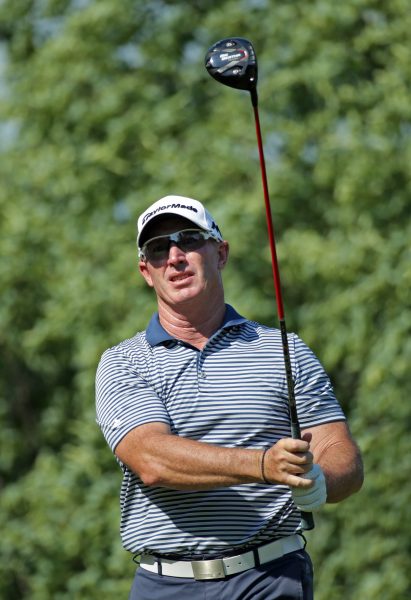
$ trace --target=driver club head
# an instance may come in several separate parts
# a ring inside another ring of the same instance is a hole
[[[231,87],[249,91],[253,94],[256,90],[258,72],[256,55],[251,42],[246,39],[234,37],[232,38],[226,38],[215,43],[208,51],[205,58],[205,66],[210,75],[219,82]]]

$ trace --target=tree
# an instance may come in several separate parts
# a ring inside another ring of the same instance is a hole
[[[233,33],[252,39],[259,61],[260,111],[288,326],[310,344],[327,368],[366,459],[366,485],[359,495],[319,513],[309,540],[317,576],[317,598],[345,598],[406,597],[411,588],[407,482],[410,420],[408,367],[411,357],[409,284],[410,92],[409,8],[407,1],[350,0],[337,8],[331,0],[307,2],[255,2],[209,2],[64,1],[4,0],[0,5],[0,35],[9,60],[0,105],[5,124],[0,163],[0,284],[3,298],[0,307],[0,413],[2,420],[0,523],[0,588],[6,598],[116,598],[128,592],[134,566],[121,547],[118,532],[118,492],[121,473],[94,422],[94,373],[103,349],[145,327],[155,303],[136,273],[135,218],[148,203],[171,192],[204,199],[231,243],[231,262],[225,274],[227,300],[245,315],[272,325],[276,323],[272,281],[254,128],[249,95],[216,85],[206,74],[202,61],[210,44]]]

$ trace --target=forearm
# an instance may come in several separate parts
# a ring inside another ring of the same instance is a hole
[[[172,435],[166,425],[159,423],[151,423],[136,428],[126,435],[116,448],[116,455],[125,464],[148,486],[159,486],[185,490],[200,490],[237,485],[248,483],[282,484],[299,487],[309,487],[312,483],[300,476],[310,468],[313,456],[308,451],[308,443],[301,440],[281,439],[264,453],[262,449],[235,448],[220,446]],[[264,455],[264,478],[262,467]]]
[[[321,437],[317,435],[316,429],[310,430],[313,434],[313,441],[311,446],[315,463],[319,464],[323,470],[326,479],[327,491],[327,503],[333,503],[340,502],[360,489],[364,480],[363,465],[359,449],[349,433],[348,429],[344,423],[335,423],[337,424],[322,427]]]
[[[146,485],[169,487],[174,489],[191,490],[201,490],[261,481],[261,450],[221,447],[165,433],[150,434],[148,439],[135,445],[134,450],[129,447],[124,461],[136,472]]]
[[[361,457],[359,453],[349,457],[344,453],[344,448],[339,448],[337,443],[330,451],[325,453],[318,461],[324,472],[327,486],[327,503],[334,503],[340,502],[354,493],[358,492],[362,485],[363,481],[363,467]],[[341,449],[341,456],[339,453]]]

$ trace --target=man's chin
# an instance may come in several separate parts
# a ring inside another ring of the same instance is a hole
[[[170,299],[174,305],[179,306],[186,304],[189,304],[193,302],[199,302],[204,294],[204,289],[200,289],[188,286],[173,290],[173,294],[170,294]]]

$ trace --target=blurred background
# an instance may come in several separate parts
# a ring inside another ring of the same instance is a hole
[[[137,215],[149,204],[167,194],[189,195],[205,202],[231,244],[231,261],[225,272],[226,300],[245,316],[275,326],[277,321],[254,124],[249,94],[216,84],[204,69],[204,54],[215,41],[233,35],[252,40],[259,60],[259,106],[288,327],[312,347],[328,371],[365,459],[366,481],[362,492],[337,506],[328,506],[316,516],[316,529],[307,535],[315,568],[317,600],[411,598],[411,505],[410,501],[411,225],[411,13],[409,0],[293,0],[150,0],[0,0],[0,598],[7,600],[126,599],[135,569],[131,556],[122,549],[119,534],[119,490],[121,473],[94,420],[94,376],[102,351],[145,327],[155,307],[153,295],[138,275],[135,242]]]

